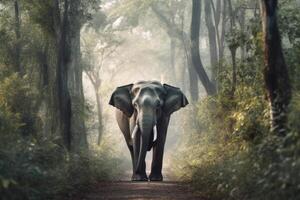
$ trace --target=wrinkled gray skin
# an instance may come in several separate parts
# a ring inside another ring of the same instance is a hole
[[[187,105],[188,102],[184,94],[177,88],[157,82],[148,81],[136,82],[138,83],[118,87],[113,93],[109,103],[116,108],[116,114],[117,122],[124,136],[132,158],[133,171],[132,180],[135,181],[147,181],[148,179],[145,169],[146,169],[145,159],[147,151],[150,151],[153,147],[153,157],[150,176],[149,177],[150,181],[163,181],[162,170],[164,148],[169,120],[172,113]]]

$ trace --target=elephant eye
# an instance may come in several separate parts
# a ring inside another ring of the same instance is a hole
[[[161,101],[159,100],[158,99],[155,103],[156,108],[160,108],[161,106]]]

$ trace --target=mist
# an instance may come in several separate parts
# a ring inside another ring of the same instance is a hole
[[[277,1],[273,0],[42,0],[0,0],[0,199],[8,200],[21,199],[64,199],[226,199],[265,200],[300,199],[300,156],[300,125],[300,58],[300,0]],[[145,159],[146,169],[144,163],[144,152],[148,152]]]

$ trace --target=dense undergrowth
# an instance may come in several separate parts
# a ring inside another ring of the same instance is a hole
[[[101,180],[108,180],[116,177],[120,177],[122,162],[115,149],[112,148],[111,141],[103,141],[101,146],[90,145],[88,149],[75,153],[68,152],[57,135],[49,133],[45,134],[42,130],[40,125],[42,119],[35,108],[36,100],[36,95],[34,91],[34,87],[30,87],[29,80],[25,77],[21,78],[17,73],[4,77],[0,83],[0,179],[0,199],[9,200],[62,199],[71,199],[88,189],[95,182]]]
[[[284,138],[275,136],[268,131],[268,121],[267,108],[257,102],[251,105],[247,103],[236,111],[227,112],[223,110],[222,102],[218,102],[215,98],[210,98],[205,100],[199,104],[197,109],[198,127],[191,132],[189,138],[183,141],[176,161],[177,165],[176,172],[179,177],[187,181],[191,181],[195,187],[213,199],[299,199],[300,183],[300,179],[299,174],[300,166],[299,149],[300,151],[299,130],[292,126],[288,135]],[[292,121],[299,119],[300,113],[299,107],[300,97],[298,93],[294,98],[291,107],[293,110],[290,117]],[[228,127],[229,123],[234,123],[232,133]],[[211,110],[212,104],[216,109]]]
[[[17,144],[11,145],[7,149],[1,148],[0,153],[0,189],[1,199],[69,199],[79,195],[85,191],[96,182],[100,180],[110,180],[120,176],[121,159],[117,157],[113,151],[106,147],[101,146],[101,149],[94,149],[90,148],[89,152],[81,152],[80,155],[68,153],[63,147],[55,143],[55,139],[26,140],[26,141],[18,140]]]
[[[1,148],[0,153],[0,189],[1,199],[25,199],[71,199],[75,196],[77,196],[86,191],[91,185],[100,180],[110,180],[120,176],[121,159],[117,157],[113,151],[106,147],[96,148],[90,147],[89,152],[81,152],[80,155],[69,153],[52,139],[28,140],[17,140],[18,143],[6,149]],[[106,149],[105,151],[100,149]]]
[[[262,48],[261,29],[258,22],[254,19],[247,29],[248,33],[241,36],[238,32],[233,35],[229,35],[231,41],[237,40],[238,45],[240,41],[239,38],[243,38],[247,51],[247,56],[238,62],[237,81],[236,91],[232,94],[231,79],[232,69],[230,64],[222,63],[222,70],[219,76],[219,93],[215,96],[202,99],[189,110],[195,114],[186,116],[184,128],[185,132],[175,160],[176,164],[175,173],[181,178],[192,183],[198,189],[212,199],[226,199],[281,200],[285,199],[290,200],[300,199],[300,128],[299,123],[300,115],[299,56],[300,42],[296,39],[299,35],[299,26],[295,26],[300,18],[293,4],[282,3],[279,15],[279,19],[284,48],[286,62],[290,72],[293,94],[289,109],[287,136],[281,137],[270,131],[269,107],[266,92],[264,88]],[[196,118],[196,122],[192,121]]]
[[[176,165],[175,173],[183,180],[190,181],[193,185],[207,196],[213,199],[241,199],[266,200],[270,199],[277,200],[287,199],[292,200],[300,199],[300,131],[299,127],[300,111],[300,94],[298,85],[299,63],[295,62],[292,51],[287,48],[287,61],[290,67],[293,86],[293,96],[289,111],[289,126],[285,137],[278,136],[269,129],[269,114],[270,110],[263,85],[262,69],[258,66],[263,66],[259,58],[255,62],[249,60],[239,64],[238,86],[233,96],[225,87],[220,89],[219,95],[203,99],[190,109],[189,113],[195,112],[186,116],[184,128],[185,132],[179,148],[180,150],[174,161]],[[230,84],[230,70],[221,77],[222,85]],[[297,51],[298,47],[294,46],[293,52]],[[230,69],[227,65],[226,69]],[[196,122],[192,121],[196,118]]]
[[[20,141],[15,146],[8,149],[1,149],[0,156],[0,171],[1,175],[0,180],[0,189],[1,199],[61,199],[71,199],[76,196],[85,191],[95,182],[101,180],[108,180],[120,176],[118,173],[121,160],[118,158],[105,152],[92,151],[88,153],[82,152],[81,155],[68,153],[65,149],[55,143],[54,140],[46,139],[39,141]]]

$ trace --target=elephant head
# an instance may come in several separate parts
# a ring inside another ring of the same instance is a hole
[[[166,84],[162,84],[158,82],[149,82],[143,81],[132,84],[119,87],[114,91],[110,100],[109,104],[119,109],[129,118],[133,116],[136,123],[135,127],[132,133],[132,138],[134,138],[137,131],[140,130],[141,137],[140,138],[140,147],[138,157],[136,161],[136,166],[137,170],[141,166],[141,162],[144,161],[146,154],[147,150],[149,150],[149,145],[152,141],[151,140],[156,138],[157,130],[156,126],[159,120],[163,117],[168,117],[174,112],[178,110],[182,107],[185,107],[188,103],[187,99],[180,89]]]

